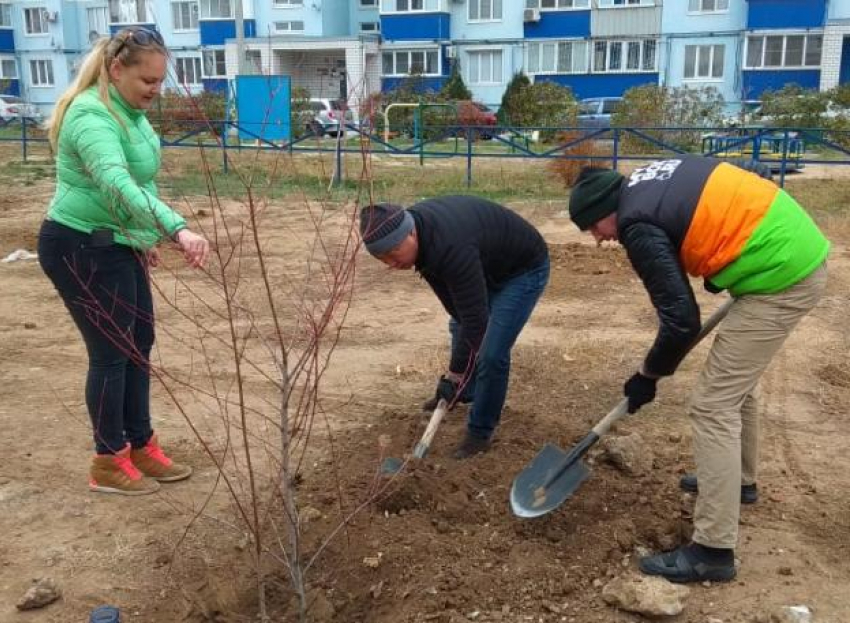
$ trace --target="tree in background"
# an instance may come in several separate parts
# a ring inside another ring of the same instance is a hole
[[[519,72],[514,75],[508,84],[502,98],[497,117],[500,125],[512,125],[517,126],[530,125],[531,115],[531,94],[529,90],[532,84],[526,74]]]
[[[719,91],[713,87],[698,88],[678,87],[671,88],[654,85],[645,85],[632,88],[625,92],[622,103],[612,117],[612,126],[630,128],[706,128],[719,126],[722,120],[725,102]],[[701,133],[697,130],[669,130],[653,129],[640,132],[661,142],[684,149],[693,149],[699,141]],[[630,153],[652,153],[660,151],[660,147],[628,131],[623,137],[623,148]]]
[[[448,101],[471,100],[473,96],[471,92],[467,87],[461,75],[459,62],[455,59],[452,63],[452,67],[450,77],[444,84],[440,92],[440,97]]]

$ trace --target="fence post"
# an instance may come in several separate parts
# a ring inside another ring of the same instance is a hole
[[[414,112],[414,141],[418,141],[420,166],[424,166],[424,133],[423,129],[424,117],[422,113],[422,109],[423,105],[421,101]]]
[[[227,137],[229,130],[229,126],[227,121],[224,121],[222,125],[222,136],[221,138],[223,166],[223,172],[226,176],[228,173],[227,143]]]
[[[619,151],[619,128],[613,128],[613,142],[612,163],[612,167],[614,171],[618,171]]]
[[[335,164],[332,179],[332,185],[339,188],[342,184],[342,179],[343,175],[342,170],[342,141],[345,134],[344,129],[342,129],[342,123],[337,132],[335,158]]]
[[[466,132],[467,146],[467,163],[466,182],[467,188],[470,188],[472,183],[472,134],[471,130]]]
[[[757,162],[760,161],[761,136],[761,133],[758,129],[753,139],[753,160]]]
[[[789,131],[786,127],[783,132],[783,151],[780,172],[780,187],[784,188],[785,177],[786,173],[787,165],[788,150],[789,146]]]
[[[23,161],[27,162],[28,155],[27,146],[27,132],[26,125],[27,127],[26,117],[22,115],[20,118],[21,122],[22,142],[22,153]]]

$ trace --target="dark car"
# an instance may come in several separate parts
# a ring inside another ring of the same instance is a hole
[[[579,113],[577,119],[579,127],[583,128],[600,129],[606,129],[611,127],[611,120],[612,116],[617,110],[622,103],[623,97],[599,97],[583,99],[579,103]]]

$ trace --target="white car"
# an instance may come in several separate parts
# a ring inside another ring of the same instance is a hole
[[[341,119],[343,124],[350,124],[354,122],[354,116],[352,111],[346,107],[344,102],[325,98],[311,98],[309,101],[309,106],[312,118],[306,123],[306,129],[313,134],[317,136],[328,134],[332,136],[336,136],[338,132]]]
[[[33,104],[26,102],[18,96],[4,94],[0,96],[0,120],[7,122],[17,118],[26,117],[28,121],[41,122],[42,118],[42,114],[38,108]]]

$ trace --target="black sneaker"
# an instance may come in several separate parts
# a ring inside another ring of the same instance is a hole
[[[719,562],[702,560],[698,553],[698,546],[692,543],[672,551],[642,558],[639,562],[639,569],[647,575],[660,576],[673,583],[688,583],[708,581],[719,582],[731,581],[736,575],[736,569],[734,563],[734,555],[731,550],[727,550],[731,555],[727,556],[731,561]]]
[[[755,504],[758,500],[758,491],[756,483],[748,485],[741,485],[741,493],[740,502],[743,504]],[[681,490],[691,493],[698,493],[698,482],[696,474],[687,474],[680,479],[679,485]]]
[[[489,439],[473,436],[467,433],[462,441],[457,447],[453,453],[452,457],[457,460],[461,460],[466,459],[478,454],[486,452],[489,450],[491,443]]]

